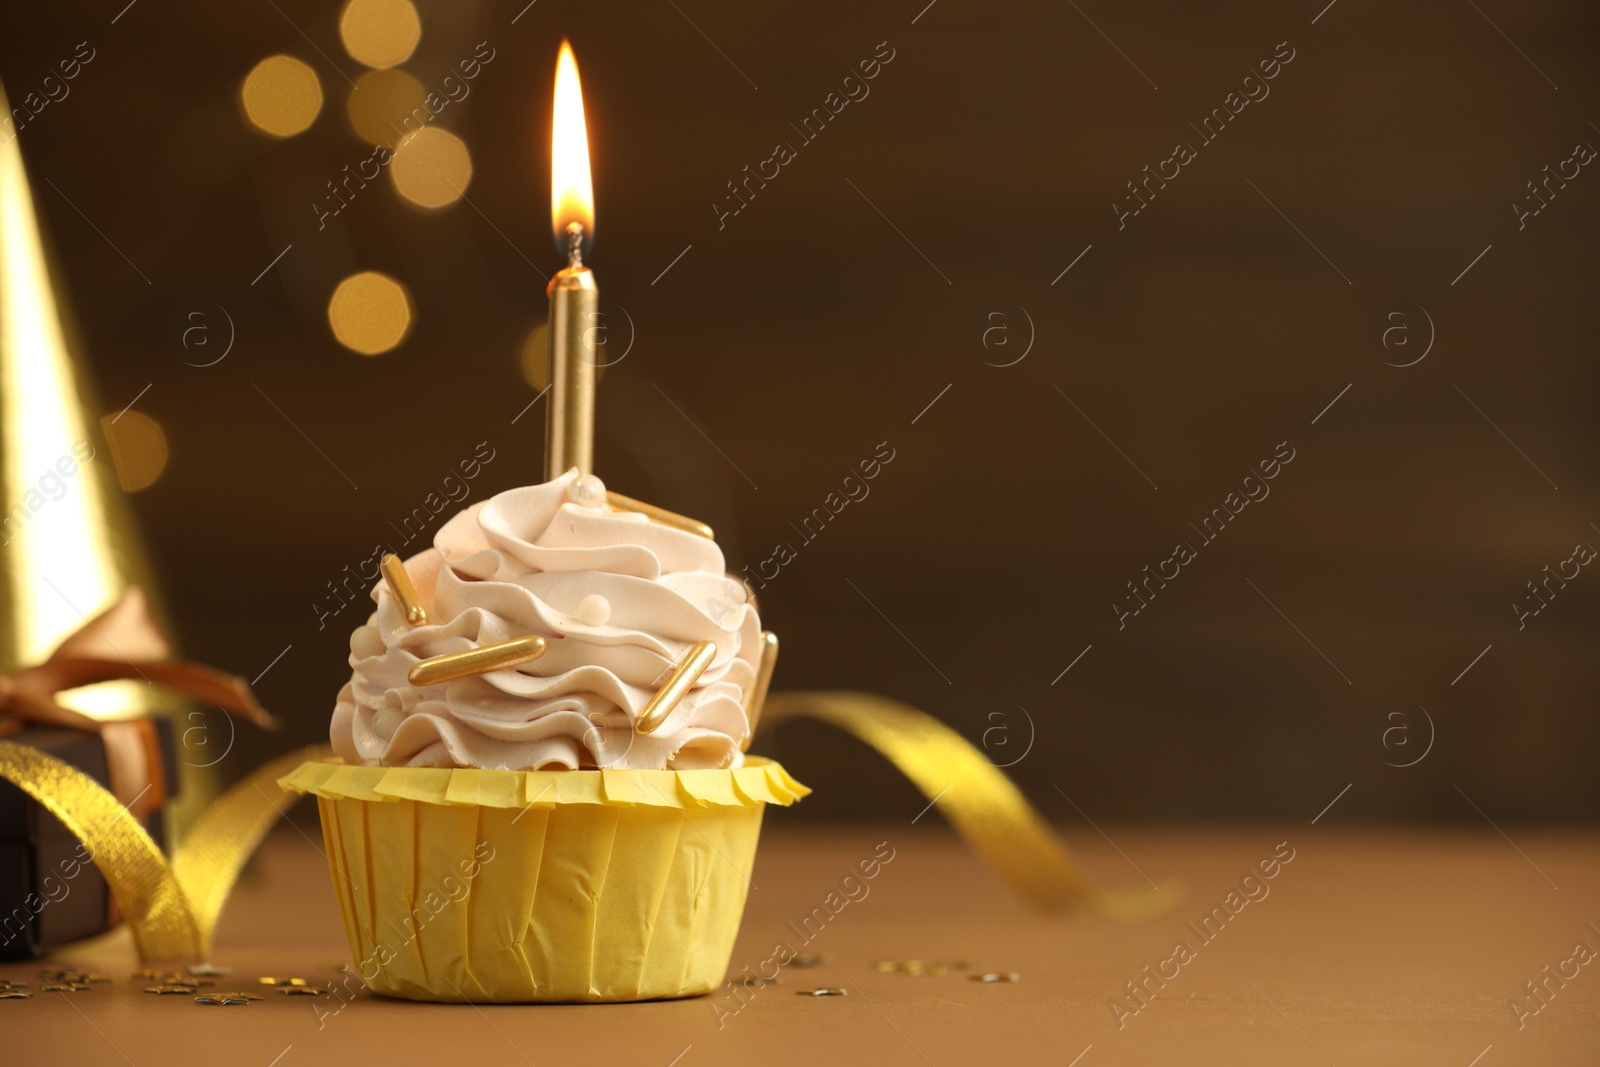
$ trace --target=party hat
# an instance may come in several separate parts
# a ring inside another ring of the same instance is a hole
[[[99,409],[80,360],[68,342],[68,331],[48,264],[15,128],[0,146],[0,509],[0,672],[43,660],[61,639],[105,608],[131,583],[150,589],[144,555],[112,470],[111,457],[99,432]],[[94,716],[119,716],[143,710],[143,686],[124,686],[78,695],[80,709]],[[0,88],[0,114],[10,114],[9,102]]]

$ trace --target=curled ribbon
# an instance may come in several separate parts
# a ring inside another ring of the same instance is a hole
[[[112,680],[138,680],[168,687],[270,729],[277,725],[242,679],[200,664],[170,659],[170,645],[150,614],[142,590],[131,586],[108,608],[64,639],[43,663],[22,667],[0,678],[0,778],[13,783],[53,814],[87,848],[131,927],[141,958],[205,958],[220,910],[242,866],[281,811],[276,802],[285,795],[274,781],[304,759],[327,754],[321,747],[280,758],[255,771],[216,801],[195,823],[171,866],[141,824],[165,802],[166,784],[150,718],[99,721],[62,705],[56,697],[65,690]],[[110,790],[71,764],[6,739],[31,723],[78,729],[99,734],[106,746]]]
[[[964,840],[1022,898],[1038,910],[1078,908],[1117,919],[1131,920],[1150,916],[1170,908],[1182,895],[1172,884],[1115,893],[1096,886],[1010,779],[987,761],[966,739],[928,714],[887,698],[859,692],[793,692],[771,694],[765,703],[763,724],[811,717],[845,731],[883,755],[939,808]]]
[[[241,868],[292,799],[276,782],[303,762],[332,755],[327,746],[315,746],[274,759],[249,774],[214,803],[195,824],[170,866],[138,821],[101,785],[69,764],[22,745],[0,739],[0,777],[17,785],[58,817],[88,849],[126,915],[142,959],[202,959],[208,956],[217,919]],[[912,781],[950,821],[960,835],[1019,896],[1039,910],[1079,909],[1122,920],[1143,918],[1168,909],[1181,895],[1170,883],[1146,890],[1107,891],[1091,880],[1007,776],[985,760],[967,740],[926,713],[887,698],[856,692],[772,693],[765,706],[765,723],[812,717],[846,731],[879,752]]]
[[[203,960],[209,956],[215,924],[240,870],[267,831],[293,801],[275,781],[307,759],[327,758],[332,749],[318,745],[274,759],[253,771],[214,802],[197,821],[170,865],[142,826],[115,797],[91,777],[67,763],[24,745],[0,740],[0,777],[17,785],[63,822],[85,847],[108,884],[130,926],[139,955],[144,960]]]

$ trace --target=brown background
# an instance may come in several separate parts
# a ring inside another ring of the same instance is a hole
[[[1600,545],[1595,489],[1597,175],[1586,169],[1520,233],[1510,204],[1594,128],[1596,11],[1584,4],[1269,5],[803,4],[536,4],[422,3],[423,43],[406,68],[429,86],[485,39],[497,57],[440,121],[473,149],[472,203],[425,216],[374,186],[320,233],[312,206],[341,167],[366,157],[342,110],[358,65],[339,46],[335,3],[169,5],[106,3],[10,6],[0,21],[0,79],[20,97],[85,39],[98,56],[20,139],[107,412],[130,402],[165,426],[173,453],[163,479],[134,499],[188,652],[253,678],[289,646],[259,688],[292,725],[286,735],[243,739],[223,767],[234,772],[324,731],[357,607],[318,627],[313,603],[484,439],[496,450],[471,499],[540,477],[544,412],[516,367],[521,341],[543,317],[542,272],[560,264],[548,239],[545,140],[554,52],[568,34],[582,63],[597,184],[600,238],[592,259],[608,302],[632,318],[636,342],[602,387],[597,467],[612,487],[710,521],[736,568],[791,540],[799,554],[761,594],[764,617],[783,639],[780,688],[863,688],[929,709],[990,751],[1048,813],[1096,818],[1307,818],[1353,782],[1328,819],[1517,820],[1593,819],[1598,576],[1586,570],[1520,633],[1510,604],[1581,540]],[[762,745],[818,790],[800,814],[900,816],[924,803],[866,752],[820,727],[792,726]],[[1235,524],[1121,633],[1110,604],[1284,440],[1297,457]],[[334,342],[323,309],[338,279],[365,268],[403,279],[417,304],[417,329],[397,351],[369,360]],[[850,106],[722,231],[710,205],[883,40],[896,50],[864,101]],[[1110,204],[1284,40],[1296,57],[1236,121],[1120,232]],[[247,130],[235,105],[242,75],[275,51],[312,64],[328,101],[309,133],[276,143]],[[884,440],[897,458],[811,545],[790,530]],[[179,340],[192,310],[237,325],[229,358],[208,369]],[[1421,308],[1438,334],[1426,360],[1382,345],[1395,310],[1423,341]],[[990,312],[1004,313],[1011,348],[984,348]]]

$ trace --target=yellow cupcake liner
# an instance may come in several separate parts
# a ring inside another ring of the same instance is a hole
[[[287,789],[317,795],[332,874],[358,976],[373,992],[415,1000],[487,1002],[602,1002],[681,997],[703,994],[722,985],[745,903],[765,803],[790,805],[810,791],[773,762],[752,757],[739,769],[672,771],[521,771],[347,766],[336,760],[308,761],[278,781]]]

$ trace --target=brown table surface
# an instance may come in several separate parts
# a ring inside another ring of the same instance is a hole
[[[738,1014],[719,1013],[710,998],[633,1005],[485,1006],[412,1004],[359,993],[346,1002],[274,995],[244,1007],[201,1007],[186,996],[145,995],[125,932],[41,962],[98,971],[114,979],[85,993],[42,993],[34,964],[0,966],[0,978],[29,980],[34,998],[0,1001],[4,1063],[306,1065],[597,1063],[689,1067],[705,1064],[1133,1064],[1188,1063],[1478,1065],[1600,1063],[1600,960],[1561,985],[1549,981],[1546,1005],[1519,1023],[1509,1003],[1548,966],[1561,968],[1580,941],[1600,952],[1600,834],[1508,827],[1510,841],[1494,832],[1253,826],[1218,829],[1109,827],[1066,836],[1088,867],[1108,885],[1179,878],[1188,895],[1172,913],[1134,926],[1081,917],[1042,917],[1025,910],[956,839],[936,826],[890,825],[790,830],[778,815],[766,830],[732,970],[764,960],[779,939],[826,958],[812,969],[785,968],[781,984],[754,991]],[[348,957],[323,858],[298,830],[279,827],[229,904],[219,931],[216,961],[235,969],[217,988],[255,988],[257,976],[272,974],[325,982]],[[881,840],[896,850],[864,898],[849,904],[805,947],[786,923],[802,919]],[[1282,840],[1294,847],[1295,858],[1208,944],[1188,930]],[[1182,939],[1195,957],[1120,1029],[1109,1002]],[[875,960],[965,958],[1021,976],[1016,984],[983,984],[957,973],[922,978],[875,971]],[[848,986],[846,998],[798,996],[798,989]]]

